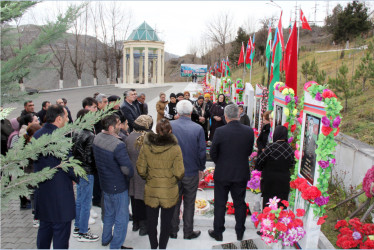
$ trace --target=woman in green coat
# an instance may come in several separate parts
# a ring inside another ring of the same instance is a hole
[[[170,123],[167,119],[163,118],[156,125],[156,135],[152,132],[147,133],[144,139],[143,145],[140,151],[136,166],[139,174],[142,178],[146,180],[144,195],[144,201],[146,206],[148,225],[148,235],[152,249],[166,249],[169,237],[171,226],[171,222],[176,204],[179,197],[178,181],[182,179],[184,175],[184,170],[182,153],[175,136],[171,133],[172,129]],[[157,228],[159,212],[161,207],[161,228],[159,242],[157,238]]]

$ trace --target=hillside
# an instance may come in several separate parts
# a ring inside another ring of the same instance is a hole
[[[302,47],[299,52],[298,71],[298,95],[301,95],[303,90],[303,86],[306,81],[301,72],[301,65],[306,61],[316,60],[319,70],[325,70],[327,74],[327,82],[328,77],[335,78],[337,70],[343,63],[347,65],[349,70],[348,74],[348,79],[351,79],[353,73],[359,64],[361,59],[364,54],[364,50],[350,50],[344,51],[344,58],[341,59],[341,51],[318,52],[321,51],[342,49],[344,46],[339,46],[327,45],[322,43],[309,46]],[[342,113],[342,124],[341,131],[346,134],[371,145],[374,145],[374,86],[370,86],[370,83],[366,83],[368,89],[362,93],[348,100],[348,110],[346,113]],[[265,76],[265,85],[267,82],[267,73],[265,73],[266,66],[260,66],[258,62],[255,62],[252,72],[252,84],[254,87],[257,83],[261,84],[264,76]],[[366,44],[370,41],[374,41],[373,37],[362,41],[351,41],[351,47],[358,47],[362,44]],[[239,77],[242,78],[243,72],[242,68],[232,70],[232,78],[235,79]],[[247,72],[245,79],[249,83],[249,72]],[[360,84],[356,87],[360,90]],[[340,99],[342,103],[344,101]]]

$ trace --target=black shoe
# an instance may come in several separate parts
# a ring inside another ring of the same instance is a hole
[[[169,236],[169,238],[176,239],[177,239],[177,233],[170,233]]]
[[[261,233],[263,232],[258,231],[256,233],[260,236],[264,235]]]
[[[237,233],[237,239],[238,241],[242,241],[244,233]]]
[[[189,235],[184,235],[184,239],[193,239],[199,237],[201,233],[201,231],[194,231]]]
[[[140,231],[139,229],[139,235],[142,236],[148,235],[147,224],[147,220],[142,220],[140,221],[139,222]]]
[[[134,249],[131,247],[121,246],[121,249]]]
[[[217,241],[222,241],[223,239],[222,233],[221,235],[216,234],[216,233],[213,229],[209,229],[208,232],[209,236],[213,238]]]
[[[139,222],[137,221],[133,221],[133,225],[132,230],[133,231],[135,232],[139,230],[140,226],[139,227]]]

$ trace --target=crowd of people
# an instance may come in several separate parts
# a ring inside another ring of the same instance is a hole
[[[156,133],[152,131],[154,120],[148,113],[145,93],[138,96],[135,89],[130,89],[123,94],[124,100],[122,104],[117,104],[121,97],[115,95],[107,96],[101,93],[82,99],[82,109],[78,111],[76,119],[80,119],[88,113],[106,109],[108,104],[115,102],[114,112],[95,124],[91,130],[85,129],[71,135],[74,143],[71,154],[79,160],[86,173],[86,178],[78,178],[71,169],[67,173],[59,169],[52,179],[41,183],[30,198],[21,197],[21,209],[31,208],[34,215],[34,226],[38,227],[37,248],[50,248],[53,239],[53,248],[68,248],[71,235],[81,242],[100,241],[100,237],[91,231],[89,225],[94,223],[97,216],[91,205],[101,207],[102,229],[101,244],[112,249],[121,249],[132,248],[124,245],[128,224],[132,219],[132,231],[139,231],[140,236],[148,235],[151,248],[166,249],[169,238],[178,238],[181,211],[183,211],[183,239],[195,239],[202,233],[194,228],[195,201],[199,182],[206,163],[206,146],[211,146],[210,155],[216,166],[214,176],[214,219],[213,228],[208,231],[209,235],[218,241],[223,239],[226,205],[229,191],[234,201],[237,239],[242,240],[244,234],[247,208],[245,202],[247,181],[250,177],[248,159],[252,152],[255,141],[249,118],[245,113],[243,107],[232,103],[227,103],[223,94],[219,95],[216,103],[212,103],[210,95],[199,96],[196,101],[191,100],[189,92],[179,93],[171,93],[167,102],[165,93],[161,92],[156,106],[157,116],[155,129]],[[287,128],[278,125],[273,134],[273,143],[271,143],[270,112],[266,112],[263,117],[264,125],[256,144],[259,150],[259,157],[256,168],[263,170],[262,187],[265,207],[269,197],[277,196],[287,200],[289,189],[289,169],[292,164],[292,149],[287,142]],[[30,143],[31,137],[38,138],[45,134],[49,134],[73,120],[65,98],[60,98],[53,105],[48,101],[42,102],[42,108],[38,113],[34,113],[34,105],[32,101],[25,102],[21,117],[2,121],[2,145],[6,144],[6,149],[11,149],[21,136],[25,137],[25,143]],[[27,172],[37,172],[46,167],[57,167],[62,160],[52,155],[47,155],[30,162]],[[157,235],[157,225],[160,212],[161,214],[160,236]],[[280,174],[283,178],[280,184],[276,184]],[[3,141],[3,130],[6,137]],[[73,192],[76,185],[76,196]],[[71,224],[74,219],[73,231]]]

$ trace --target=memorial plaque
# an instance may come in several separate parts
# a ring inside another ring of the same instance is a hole
[[[274,130],[278,125],[282,125],[283,115],[283,107],[278,105],[276,105],[275,115],[274,120],[274,128],[273,126]]]
[[[302,158],[301,157],[300,174],[313,186],[316,164],[316,154],[318,135],[319,135],[321,119],[317,117],[310,114],[306,114],[305,119],[305,129],[303,141]]]
[[[258,129],[259,127],[260,115],[261,99],[257,98],[256,99],[256,104],[255,119],[255,123],[254,128]]]

